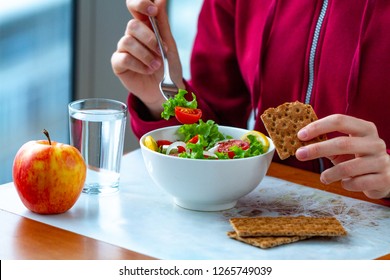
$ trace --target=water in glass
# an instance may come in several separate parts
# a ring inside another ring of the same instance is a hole
[[[106,109],[88,109],[75,112],[70,114],[71,144],[80,150],[87,166],[87,178],[83,192],[100,194],[116,192],[119,186],[120,169],[123,150],[125,122],[124,112]]]

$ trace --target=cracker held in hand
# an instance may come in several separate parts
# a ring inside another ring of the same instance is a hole
[[[314,236],[345,236],[347,233],[343,227],[337,219],[333,217],[319,217],[293,216],[291,217],[261,217],[239,218],[231,218],[230,222],[237,235],[242,238],[248,237],[265,236],[274,236],[272,237],[281,236],[285,237],[288,236],[303,236],[307,237]]]
[[[302,141],[298,139],[297,134],[299,130],[308,124],[318,119],[311,105],[302,103],[298,101],[294,102],[288,102],[281,105],[276,108],[269,108],[260,116],[271,139],[272,139],[279,157],[283,160],[291,156],[295,155],[296,150],[300,147],[310,144],[322,141],[326,139],[325,135],[320,136],[309,141]]]

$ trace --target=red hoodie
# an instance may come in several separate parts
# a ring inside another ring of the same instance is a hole
[[[203,110],[203,120],[211,119],[222,125],[245,127],[251,112],[255,112],[255,129],[266,133],[259,117],[263,111],[270,107],[275,107],[283,103],[298,100],[312,105],[319,118],[336,113],[346,114],[374,122],[379,130],[379,136],[384,139],[390,154],[390,130],[387,123],[390,119],[390,2],[386,0],[326,0],[322,1],[304,0],[205,0],[199,17],[198,30],[194,45],[191,63],[191,79],[188,83],[188,89],[196,94],[199,106]],[[140,101],[130,94],[129,99],[129,107],[133,132],[139,137],[150,129],[176,124],[174,119],[167,121],[150,121],[146,109]],[[320,171],[319,161],[299,162],[293,157],[282,163],[314,171]]]

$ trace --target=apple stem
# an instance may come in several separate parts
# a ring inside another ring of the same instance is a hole
[[[49,132],[45,129],[44,128],[42,132],[44,133],[48,140],[49,144],[50,146],[51,144],[51,140],[49,134]]]

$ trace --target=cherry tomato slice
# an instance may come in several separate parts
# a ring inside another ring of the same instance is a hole
[[[198,142],[199,138],[199,137],[200,136],[196,135],[193,137],[189,140],[188,139],[188,143],[196,144]]]
[[[156,143],[157,141],[157,146],[160,147],[165,145],[169,146],[168,145],[172,144],[172,142],[168,140],[157,140]]]
[[[249,149],[250,145],[248,142],[242,140],[230,139],[231,140],[224,141],[218,144],[217,152],[224,153],[228,154],[228,156],[231,160],[235,155],[235,154],[232,150],[231,152],[231,147],[235,146],[239,147],[243,150],[245,150]]]
[[[177,106],[175,108],[175,116],[178,121],[183,124],[191,124],[195,123],[200,119],[202,115],[202,111],[199,109],[194,109]]]
[[[179,154],[186,151],[185,147],[181,146],[179,146],[177,147],[178,151]]]

